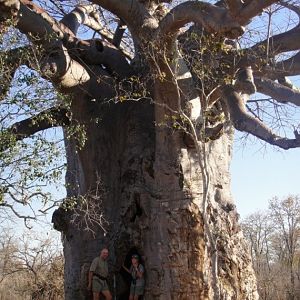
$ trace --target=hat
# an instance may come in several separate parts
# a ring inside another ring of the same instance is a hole
[[[132,258],[139,259],[139,256],[136,254],[134,254],[130,257]]]

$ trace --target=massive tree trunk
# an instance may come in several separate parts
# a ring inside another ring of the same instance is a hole
[[[127,289],[119,272],[127,254],[134,248],[143,257],[146,269],[146,290],[145,299],[213,299],[213,283],[216,279],[210,271],[215,263],[211,256],[215,254],[207,236],[202,213],[203,205],[203,188],[201,170],[195,147],[188,147],[184,142],[183,133],[154,123],[154,116],[160,113],[154,110],[154,105],[146,101],[101,105],[91,102],[84,107],[78,105],[74,113],[79,118],[87,120],[98,114],[100,123],[89,122],[86,129],[88,138],[84,148],[77,152],[72,143],[68,141],[68,165],[67,180],[73,188],[68,190],[69,196],[81,194],[94,194],[100,179],[102,183],[98,200],[101,199],[104,218],[108,222],[103,224],[107,234],[99,227],[94,227],[95,235],[66,219],[63,229],[65,261],[65,279],[66,299],[83,299],[86,292],[86,277],[90,262],[98,253],[102,246],[108,245],[111,256],[111,277],[116,272],[118,297]],[[209,191],[207,198],[207,221],[217,244],[218,272],[218,284],[221,295],[220,299],[257,299],[255,279],[246,245],[238,223],[238,216],[230,194],[230,179],[229,170],[232,146],[232,130],[228,128],[227,133],[221,138],[206,145],[207,170],[210,178]],[[73,189],[78,183],[78,190]]]

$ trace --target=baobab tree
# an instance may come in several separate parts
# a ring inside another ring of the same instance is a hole
[[[57,98],[44,102],[44,110],[39,106],[34,115],[19,119],[5,128],[2,134],[1,152],[5,154],[25,139],[53,127],[63,127],[67,162],[66,178],[67,198],[53,216],[54,227],[62,232],[65,258],[65,299],[83,299],[86,288],[85,278],[89,263],[103,245],[110,247],[112,267],[117,271],[128,253],[135,250],[144,257],[147,274],[146,299],[257,299],[257,289],[250,256],[238,223],[238,215],[230,194],[230,178],[229,171],[234,128],[252,135],[265,142],[286,150],[300,146],[300,139],[296,125],[292,126],[295,137],[289,137],[290,131],[282,131],[276,124],[287,125],[287,117],[280,118],[280,112],[289,112],[299,106],[299,91],[286,77],[299,74],[300,27],[289,19],[284,32],[271,31],[272,16],[279,8],[299,15],[299,9],[293,1],[228,0],[221,1],[97,0],[81,3],[74,1],[55,1],[0,0],[1,33],[4,39],[12,36],[12,27],[21,32],[20,46],[2,50],[2,100],[6,97],[12,79],[21,65],[36,71],[46,82],[50,82],[57,92]],[[253,19],[265,12],[268,14],[266,37],[247,46],[242,42]],[[267,96],[267,100],[248,100],[257,91]],[[9,185],[2,192],[14,196]],[[70,135],[69,127],[76,128],[77,135]],[[9,205],[8,200],[3,196],[2,205]],[[32,82],[25,76],[26,85]],[[117,287],[122,279],[117,276]],[[83,27],[89,28],[85,33]]]

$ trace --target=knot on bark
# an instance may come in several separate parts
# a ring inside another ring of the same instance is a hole
[[[63,208],[59,207],[59,208],[55,210],[52,216],[52,220],[51,221],[53,224],[54,229],[60,232],[65,233],[66,233],[68,228],[66,216],[66,212]]]
[[[256,87],[254,81],[252,68],[250,67],[245,67],[247,68],[242,68],[238,70],[237,75],[237,79],[234,85],[234,89],[239,92],[241,92],[244,94],[250,95],[255,93],[256,91]]]

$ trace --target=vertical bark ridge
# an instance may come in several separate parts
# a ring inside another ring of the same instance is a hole
[[[90,233],[69,224],[65,233],[66,273],[66,299],[84,299],[86,273],[90,262],[103,245],[108,245],[111,253],[111,269],[117,276],[117,295],[125,295],[128,288],[121,266],[130,249],[136,249],[143,258],[146,269],[146,299],[179,299],[212,299],[212,275],[209,271],[211,264],[211,250],[205,234],[202,215],[202,177],[195,149],[185,146],[182,133],[167,126],[158,126],[158,121],[165,118],[165,107],[159,105],[154,111],[154,106],[142,101],[138,103],[128,102],[90,108],[91,115],[96,114],[101,117],[99,123],[91,122],[87,128],[90,139],[79,153],[79,158],[83,174],[80,185],[88,190],[93,190],[97,174],[102,178],[106,192],[102,199],[103,212],[108,223],[106,237],[99,227],[94,238]],[[211,188],[208,196],[207,217],[217,242],[221,299],[246,299],[257,300],[256,286],[249,256],[238,223],[238,217],[230,193],[230,181],[229,170],[232,140],[229,132],[221,138],[208,144],[208,165],[211,181]],[[78,112],[88,113],[86,109],[80,108]]]

